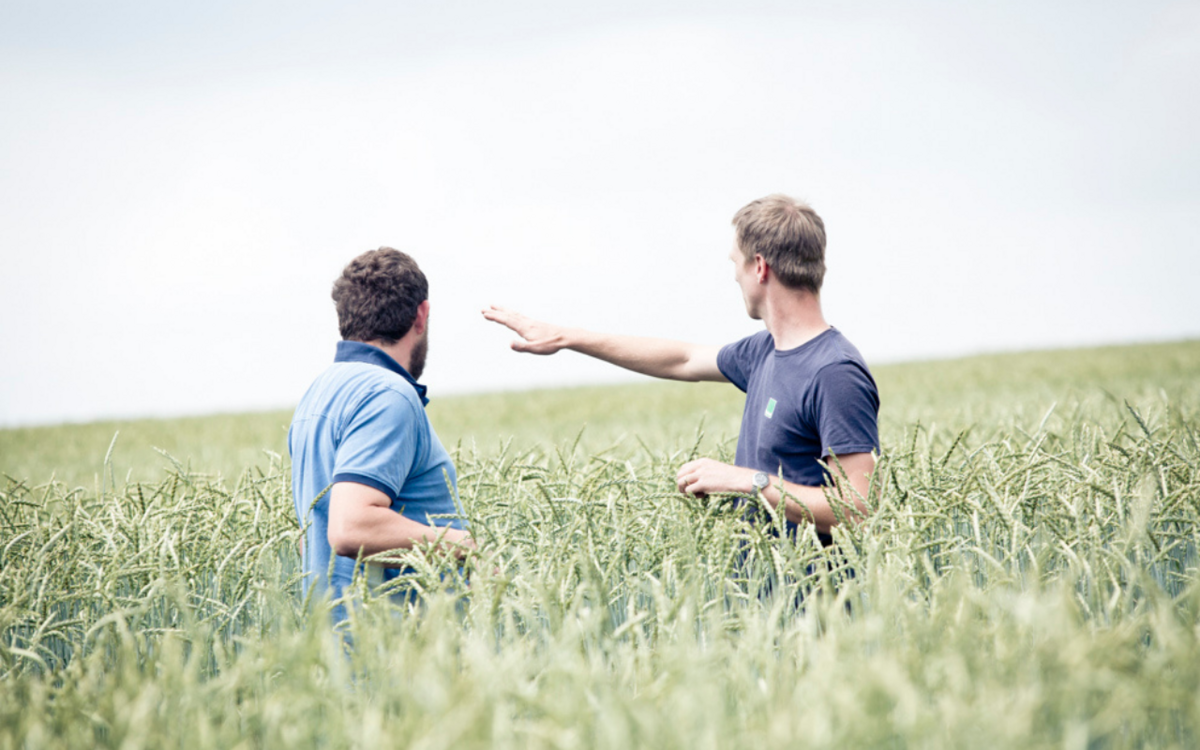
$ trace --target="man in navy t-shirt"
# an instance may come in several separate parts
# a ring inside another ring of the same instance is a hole
[[[877,423],[879,397],[875,383],[859,351],[823,318],[819,296],[824,274],[825,231],[822,219],[806,204],[778,193],[749,203],[734,215],[735,241],[730,257],[749,317],[764,321],[766,330],[721,348],[660,339],[605,334],[550,325],[495,306],[483,311],[484,318],[505,325],[522,337],[511,346],[517,351],[546,355],[569,348],[639,373],[676,380],[731,382],[747,394],[734,465],[703,457],[685,464],[676,472],[679,491],[699,496],[711,493],[758,493],[775,509],[782,507],[790,529],[811,522],[828,545],[830,529],[842,520],[861,521],[879,446]]]

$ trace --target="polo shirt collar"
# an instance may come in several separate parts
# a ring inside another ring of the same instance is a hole
[[[382,349],[362,342],[343,340],[337,343],[335,362],[362,362],[382,367],[400,375],[412,385],[424,405],[429,404],[426,395],[427,388],[415,380],[408,371]]]

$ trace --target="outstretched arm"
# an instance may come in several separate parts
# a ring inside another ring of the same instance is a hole
[[[635,372],[661,378],[688,381],[728,381],[716,366],[719,347],[686,343],[672,340],[598,333],[580,329],[562,327],[534,320],[504,308],[492,306],[482,311],[485,319],[504,325],[522,337],[512,343],[512,350],[543,355],[552,354],[562,349],[570,349]]]

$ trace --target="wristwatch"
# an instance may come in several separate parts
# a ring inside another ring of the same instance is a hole
[[[762,471],[757,471],[752,478],[752,488],[756,493],[760,492],[767,487],[770,483],[769,477],[767,473]]]

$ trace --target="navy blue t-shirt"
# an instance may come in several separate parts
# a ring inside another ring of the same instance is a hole
[[[734,464],[779,475],[789,482],[816,487],[827,483],[826,472],[817,461],[831,456],[879,451],[877,419],[879,404],[878,389],[860,353],[838,330],[831,328],[792,350],[776,350],[772,335],[766,330],[721,348],[716,363],[724,376],[747,394]]]

